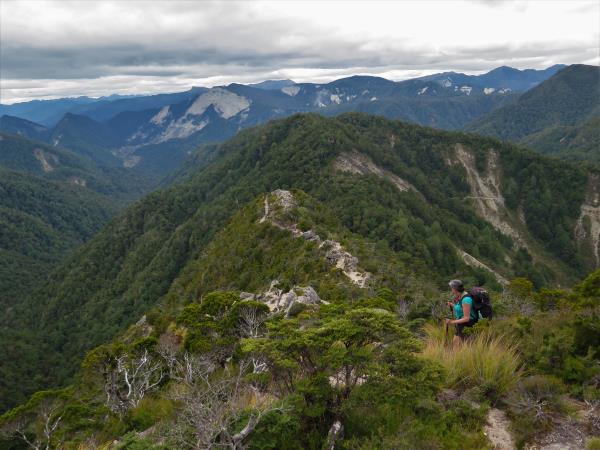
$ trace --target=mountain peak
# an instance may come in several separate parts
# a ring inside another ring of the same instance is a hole
[[[248,84],[247,86],[265,90],[276,90],[296,84],[293,80],[287,79],[280,79],[278,80],[267,80],[257,83],[252,84]]]

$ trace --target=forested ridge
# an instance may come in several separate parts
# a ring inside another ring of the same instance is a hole
[[[99,231],[117,211],[136,198],[148,191],[150,184],[142,178],[119,169],[111,169],[97,165],[64,149],[56,148],[14,135],[0,133],[0,244],[0,304],[3,309],[17,304],[37,286],[65,256]]]
[[[36,393],[29,401],[0,417],[4,447],[19,448],[22,433],[31,442],[74,448],[94,448],[105,444],[119,448],[202,448],[226,445],[253,448],[320,448],[325,444],[341,448],[489,448],[490,444],[484,432],[485,416],[491,411],[505,410],[513,424],[511,430],[518,446],[541,439],[571,412],[598,401],[597,352],[600,337],[597,312],[600,272],[596,271],[571,291],[534,288],[530,280],[515,279],[501,293],[492,291],[497,317],[490,323],[484,319],[475,329],[468,347],[452,352],[439,322],[445,314],[445,297],[427,277],[413,273],[394,252],[345,229],[329,209],[300,191],[276,191],[256,198],[237,213],[207,247],[205,252],[176,280],[170,293],[125,333],[89,352],[73,384],[67,388]],[[332,266],[330,249],[335,241],[357,259],[356,271],[374,270],[365,289],[355,284],[344,269]],[[593,435],[600,432],[592,415],[571,423]]]
[[[462,133],[444,132],[352,112],[331,119],[311,114],[293,116],[242,132],[215,150],[210,163],[178,184],[152,194],[129,207],[50,275],[49,279],[6,317],[24,330],[0,328],[0,340],[15,343],[2,362],[1,396],[6,409],[36,390],[73,384],[68,390],[37,394],[27,403],[2,418],[9,432],[22,413],[28,418],[26,432],[34,433],[42,404],[70,412],[51,441],[102,443],[157,424],[156,433],[174,446],[191,446],[189,439],[221,439],[225,442],[252,442],[255,448],[292,448],[321,447],[337,421],[346,429],[345,448],[395,448],[426,440],[434,448],[485,448],[481,419],[487,408],[465,407],[465,397],[446,404],[435,399],[443,387],[471,392],[483,406],[507,401],[523,389],[521,363],[540,376],[559,379],[549,387],[559,397],[567,392],[581,402],[596,395],[597,271],[572,292],[552,288],[577,284],[597,266],[589,240],[575,238],[582,206],[587,200],[595,170],[553,160],[510,144]],[[485,285],[500,299],[498,327],[481,331],[481,339],[501,339],[504,331],[518,341],[519,362],[505,379],[494,373],[465,387],[452,376],[448,361],[431,347],[421,356],[422,344],[434,345],[436,331],[425,322],[444,315],[441,293],[449,279],[460,276],[469,285]],[[207,385],[190,383],[175,365],[193,357],[203,381],[217,381],[223,388],[225,432],[199,436],[200,424],[184,427],[189,408],[203,407],[176,396],[177,389],[202,397]],[[119,373],[138,364],[152,369],[141,396],[124,398]],[[276,290],[298,300],[295,308],[266,312],[265,300]],[[474,168],[493,189],[495,208],[481,202]],[[545,316],[556,320],[567,310],[570,318],[553,329],[543,326]],[[341,369],[350,371],[353,386],[331,382]],[[260,321],[251,331],[239,321],[247,321],[246,305]],[[123,445],[152,445],[134,433],[123,439]],[[264,194],[279,190],[290,191],[291,206],[281,205],[281,194]],[[78,421],[86,417],[105,417],[87,426]],[[520,440],[533,439],[523,421]],[[371,421],[361,423],[364,410],[372,410]],[[560,361],[551,356],[562,344]],[[253,433],[239,435],[250,423]],[[547,345],[547,354],[533,352]],[[176,436],[159,430],[171,427]],[[407,404],[423,405],[408,411]]]
[[[577,64],[562,69],[557,74],[521,95],[516,101],[492,111],[469,124],[464,128],[469,131],[496,137],[520,143],[543,153],[571,160],[587,160],[597,163],[600,159],[600,139],[598,124],[600,116],[600,68],[596,66]]]

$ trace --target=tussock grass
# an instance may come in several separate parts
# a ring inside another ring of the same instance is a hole
[[[457,388],[480,388],[489,397],[496,399],[502,396],[517,384],[523,375],[522,364],[515,344],[503,336],[492,336],[489,332],[483,331],[471,337],[454,351],[450,342],[452,338],[451,333],[446,337],[445,328],[429,324],[425,327],[426,341],[423,351],[423,356],[439,363],[446,369],[448,385]]]

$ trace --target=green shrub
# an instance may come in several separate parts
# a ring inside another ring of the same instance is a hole
[[[506,401],[509,413],[513,419],[513,430],[519,443],[530,441],[534,434],[548,429],[552,423],[552,415],[556,413],[567,413],[568,409],[564,396],[566,389],[562,382],[557,378],[551,376],[536,375],[523,378],[507,396]]]
[[[150,441],[150,440],[138,437],[135,433],[132,432],[125,435],[122,440],[115,448],[115,450],[168,450],[168,447],[161,445],[156,445]]]
[[[137,407],[133,408],[129,413],[129,422],[134,429],[142,431],[147,429],[159,421],[167,419],[172,416],[174,410],[174,406],[169,400],[162,398],[157,399],[149,397],[146,397],[141,400]]]
[[[587,442],[586,447],[587,450],[600,450],[600,438],[597,437],[593,437]]]

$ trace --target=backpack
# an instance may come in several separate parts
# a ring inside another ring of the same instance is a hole
[[[477,314],[477,318],[491,319],[493,316],[493,309],[491,303],[489,294],[484,288],[480,287],[474,287],[470,289],[469,294],[473,301],[473,307]]]

